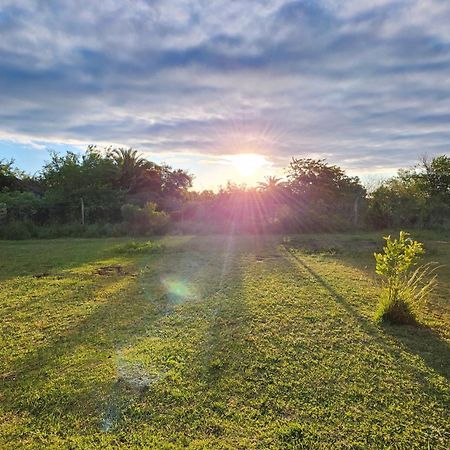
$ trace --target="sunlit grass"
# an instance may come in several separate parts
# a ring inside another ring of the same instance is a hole
[[[377,234],[352,235],[310,235],[289,237],[253,236],[172,237],[163,239],[164,252],[114,254],[110,250],[126,240],[80,240],[0,243],[2,276],[0,296],[1,323],[0,438],[1,448],[184,448],[374,448],[446,448],[449,392],[448,304],[450,269],[440,268],[440,285],[431,302],[419,311],[424,327],[377,326],[372,319],[380,290],[373,273],[373,252],[379,244]],[[450,256],[446,236],[428,235],[423,237],[431,258],[444,263]]]

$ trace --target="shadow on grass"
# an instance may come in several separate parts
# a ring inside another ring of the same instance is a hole
[[[239,301],[234,301],[233,293],[242,289],[241,273],[236,268],[238,264],[238,255],[240,251],[236,236],[231,235],[224,237],[219,257],[222,262],[218,287],[222,291],[220,303],[215,301],[200,357],[203,362],[202,366],[203,376],[210,387],[218,384],[225,373],[231,371],[239,358],[231,351],[232,347],[235,351],[239,348],[234,344],[242,340],[243,327],[245,323],[246,311],[244,296],[239,296]]]
[[[394,349],[390,343],[386,342],[382,332],[383,331],[397,341],[401,347],[411,354],[415,354],[422,358],[425,364],[430,368],[449,380],[450,378],[450,347],[446,341],[437,333],[429,327],[425,327],[385,325],[381,328],[379,328],[369,320],[361,315],[341,294],[320,275],[315,271],[301,258],[290,250],[288,246],[285,246],[286,250],[294,259],[298,265],[304,269],[324,288],[337,300],[351,317],[355,319],[365,332],[375,337],[380,344],[388,351],[399,357],[398,351]]]
[[[317,282],[331,294],[341,305],[350,316],[357,321],[360,326],[368,333],[378,335],[379,331],[375,325],[365,318],[338,292],[321,276],[310,267],[304,260],[294,253],[290,251],[288,247],[285,247],[288,253],[293,257],[297,264],[308,272],[314,279]]]
[[[38,402],[35,408],[29,404],[27,392],[31,387],[35,391],[38,387],[41,392],[40,398],[45,399],[45,386],[51,376],[60,379],[62,371],[79,373],[78,358],[81,358],[81,364],[94,367],[100,363],[105,362],[105,358],[114,353],[115,349],[118,344],[144,332],[149,321],[155,316],[154,309],[149,305],[142,301],[138,305],[130,306],[130,299],[123,295],[129,288],[130,279],[126,284],[120,286],[117,290],[110,289],[108,295],[113,297],[111,301],[106,301],[69,329],[53,335],[45,345],[26,354],[15,362],[10,376],[3,380],[4,387],[8,389],[9,402],[12,408],[27,409],[30,413],[34,410],[39,416],[39,410],[42,404]],[[90,352],[89,357],[85,359],[86,351]],[[95,291],[89,294],[95,297]],[[80,356],[75,355],[80,351]]]
[[[67,328],[54,331],[50,328],[46,329],[46,342],[37,348],[30,347],[28,351],[15,360],[8,373],[3,374],[2,391],[5,407],[11,411],[26,411],[38,418],[50,412],[65,413],[74,412],[82,417],[84,408],[90,403],[95,409],[101,401],[101,393],[116,389],[117,377],[106,377],[98,371],[114,371],[114,362],[119,348],[131,345],[147,333],[150,327],[164,316],[166,296],[160,295],[164,288],[157,277],[150,298],[144,296],[140,285],[135,282],[134,276],[114,274],[107,277],[87,278],[88,285],[83,286],[85,302],[92,302],[92,307]],[[61,303],[71,299],[71,292],[67,292],[64,296],[47,298],[49,302],[56,300]],[[77,385],[76,394],[68,395],[63,389],[69,389],[72,384]],[[145,263],[153,266],[154,256],[145,258]],[[54,390],[54,383],[61,383],[61,389]],[[97,295],[102,297],[96,305]]]
[[[124,239],[94,239],[90,240],[86,239],[60,239],[36,241],[37,240],[23,241],[0,241],[0,252],[2,255],[0,262],[0,283],[18,277],[26,277],[30,276],[38,278],[43,278],[50,276],[105,258],[105,250],[111,247],[112,243],[122,242]]]
[[[426,365],[431,368],[450,381],[450,346],[438,333],[431,328],[423,325],[401,325],[383,324],[382,327],[384,331],[392,337],[404,348],[410,353],[417,355],[422,358]]]

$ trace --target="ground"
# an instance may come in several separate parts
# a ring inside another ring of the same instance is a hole
[[[93,449],[97,448],[214,449],[433,449],[448,448],[449,435],[450,245],[450,235],[427,233],[418,235],[426,244],[428,259],[448,264],[439,270],[440,288],[419,312],[423,326],[379,326],[372,321],[380,285],[374,276],[373,251],[382,247],[381,233],[350,235],[168,237],[161,239],[162,249],[120,251],[124,239],[78,239],[14,242],[0,242],[0,311],[1,315],[0,408],[0,449],[36,448]]]

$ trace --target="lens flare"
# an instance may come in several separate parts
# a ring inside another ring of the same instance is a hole
[[[192,289],[188,286],[187,282],[184,281],[174,276],[170,275],[161,275],[161,283],[165,288],[170,297],[171,301],[177,304],[180,303],[186,299],[192,297],[193,295]]]

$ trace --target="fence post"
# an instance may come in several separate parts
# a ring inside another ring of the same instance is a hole
[[[85,217],[84,202],[82,197],[81,200],[81,223],[84,227],[85,221]]]

